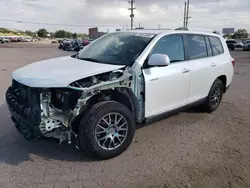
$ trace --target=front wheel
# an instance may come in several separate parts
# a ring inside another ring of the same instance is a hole
[[[223,84],[221,80],[220,79],[216,79],[213,84],[210,90],[206,100],[205,102],[202,106],[203,108],[206,112],[210,113],[216,110],[219,106],[221,102],[223,95]]]
[[[100,159],[107,159],[115,157],[122,153],[128,148],[132,141],[134,136],[135,130],[135,123],[133,115],[127,107],[120,103],[113,101],[105,101],[93,105],[83,117],[79,126],[78,139],[80,148],[87,153]]]

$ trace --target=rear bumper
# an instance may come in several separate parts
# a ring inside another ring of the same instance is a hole
[[[28,91],[33,89],[27,89],[27,93],[26,97],[32,96],[29,99],[31,100],[32,106],[27,103],[28,101],[23,102],[19,102],[21,101],[15,94],[15,93],[17,89],[12,88],[14,87],[9,87],[7,91],[6,92],[6,101],[8,108],[10,112],[12,121],[14,122],[17,129],[26,139],[30,141],[38,139],[41,137],[41,133],[38,126],[39,126],[41,119],[41,114],[40,105],[35,101],[38,101],[36,97],[40,95],[36,95],[33,91]]]

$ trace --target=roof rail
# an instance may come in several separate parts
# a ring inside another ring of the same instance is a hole
[[[158,29],[154,28],[150,29],[151,28],[135,28],[131,30],[160,30],[158,31],[163,30],[161,31],[168,30],[172,30],[168,28],[162,28]],[[130,30],[132,29],[128,29],[126,30]]]
[[[195,30],[199,31],[210,32],[217,34],[220,34],[218,31],[214,30],[203,29],[197,28],[190,28],[184,27],[180,27],[175,29],[176,30],[180,30],[191,31]]]

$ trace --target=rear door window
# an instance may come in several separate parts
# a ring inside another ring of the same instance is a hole
[[[187,35],[186,37],[188,49],[189,58],[191,59],[195,59],[207,57],[208,56],[207,52],[207,48],[204,36],[200,35]]]
[[[213,55],[219,55],[225,52],[224,51],[224,50],[221,42],[219,38],[218,37],[214,37],[210,36],[209,38],[212,46]]]

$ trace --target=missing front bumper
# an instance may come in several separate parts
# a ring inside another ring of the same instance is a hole
[[[38,102],[40,100],[39,97],[39,92],[33,88],[29,88],[15,82],[6,92],[6,102],[9,110],[11,114],[11,118],[13,122],[14,122],[17,129],[28,141],[33,141],[38,139],[42,137],[41,133],[38,127],[40,123],[41,119],[41,111],[40,106]]]

